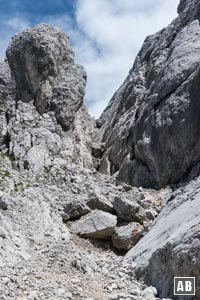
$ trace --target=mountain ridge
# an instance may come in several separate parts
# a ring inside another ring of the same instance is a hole
[[[1,299],[12,300],[40,299],[45,300],[68,300],[72,299],[91,300],[137,300],[184,299],[197,300],[200,294],[199,273],[200,268],[199,253],[200,243],[199,219],[200,179],[199,98],[200,58],[199,27],[200,3],[196,0],[181,0],[178,9],[179,16],[167,27],[155,34],[147,37],[125,81],[116,92],[99,120],[92,120],[84,103],[86,73],[82,66],[74,64],[74,54],[67,36],[58,29],[45,24],[39,24],[14,36],[7,50],[7,61],[0,63],[0,288]],[[173,296],[173,276],[196,276],[196,296]]]

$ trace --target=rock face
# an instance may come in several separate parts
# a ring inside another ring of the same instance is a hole
[[[95,210],[83,217],[78,221],[73,224],[72,227],[75,233],[83,237],[89,238],[100,239],[110,239],[113,234],[115,230],[115,227],[117,223],[117,217],[109,213],[98,210]]]
[[[8,124],[8,112],[12,110],[13,107],[14,109],[15,103],[14,99],[15,97],[15,82],[11,75],[10,69],[7,63],[8,62],[1,62],[0,65],[0,144],[1,150],[4,150],[4,148],[8,147],[9,139],[7,126]]]
[[[14,79],[12,78],[6,62],[2,67],[0,75],[2,88],[0,98],[2,100],[0,116],[1,120],[0,135],[1,146],[9,153],[20,168],[28,169],[35,173],[45,169],[49,169],[54,163],[67,164],[71,161],[79,163],[87,167],[92,167],[92,158],[90,146],[92,142],[93,128],[93,122],[87,111],[83,101],[85,90],[86,74],[82,66],[74,64],[74,55],[67,36],[58,29],[52,27],[44,24],[40,24],[14,36],[7,50],[7,57]],[[15,81],[16,83],[16,94],[15,91]]]
[[[82,66],[75,65],[73,59],[74,55],[70,45],[68,37],[57,29],[43,23],[14,36],[7,50],[8,61],[0,63],[0,187],[1,191],[0,198],[0,210],[1,236],[2,240],[0,265],[10,262],[15,263],[21,260],[30,258],[42,243],[44,248],[57,241],[60,249],[69,242],[69,234],[62,220],[59,209],[64,206],[65,198],[62,193],[62,205],[57,203],[57,196],[65,187],[60,188],[63,178],[67,181],[67,169],[75,163],[81,167],[92,168],[92,160],[91,149],[93,130],[93,123],[83,102],[86,79],[86,75]],[[55,182],[55,177],[59,178],[59,183]]]
[[[199,203],[200,199],[200,178],[192,182],[185,187],[179,190],[171,197],[170,201],[164,209],[160,213],[153,228],[142,238],[134,248],[129,251],[124,259],[133,262],[139,276],[145,278],[146,282],[155,286],[158,290],[160,297],[172,297],[174,300],[172,285],[173,287],[173,277],[178,276],[184,277],[191,276],[195,276],[197,281],[196,286],[196,295],[200,295],[200,284],[199,280],[200,260],[199,252],[200,246],[200,207]],[[192,296],[178,297],[177,299],[199,299]]]
[[[7,56],[10,67],[15,77],[17,86],[17,101],[20,100],[24,102],[28,102],[33,101],[39,113],[42,114],[51,110],[55,111],[55,114],[58,124],[60,124],[64,130],[69,130],[76,113],[83,103],[83,99],[85,92],[86,74],[82,66],[74,65],[74,54],[69,42],[69,38],[58,29],[49,26],[45,24],[41,24],[14,36],[7,50]]]
[[[100,130],[99,137],[105,144],[105,150],[99,170],[113,174],[118,172],[118,182],[124,181],[134,186],[152,187],[159,188],[170,183],[175,183],[191,175],[193,177],[199,174],[200,148],[200,115],[199,86],[200,28],[199,24],[200,12],[200,4],[198,0],[189,1],[181,1],[178,9],[179,15],[169,26],[154,35],[147,37],[128,76],[120,88],[115,94],[100,119],[103,125]]]

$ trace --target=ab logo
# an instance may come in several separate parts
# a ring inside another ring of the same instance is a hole
[[[174,280],[174,295],[195,295],[195,277],[175,277]]]

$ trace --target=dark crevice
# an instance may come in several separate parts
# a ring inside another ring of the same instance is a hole
[[[140,108],[138,107],[135,114],[135,123],[136,123],[139,117],[139,112]]]
[[[7,126],[9,123],[9,112],[7,111],[6,110],[5,115]]]
[[[135,150],[134,137],[133,130],[131,127],[129,130],[129,133],[127,137],[126,144],[128,145],[130,157],[130,161],[133,161],[135,158]]]
[[[117,166],[110,161],[110,174],[112,175],[116,173],[119,169]]]
[[[10,140],[11,142],[10,136],[8,132],[8,130],[3,140],[3,144],[5,145],[8,150],[9,153],[9,148]]]
[[[143,58],[143,62],[144,61],[148,62],[152,53],[155,49],[153,46],[150,50],[149,48],[148,50]]]
[[[5,86],[6,86],[6,82],[1,78],[0,79],[0,84],[4,85]]]
[[[31,144],[31,148],[34,146],[33,141],[33,137],[32,133],[30,133],[31,141],[30,139]]]
[[[196,173],[193,178],[194,178],[200,175],[200,159],[195,162],[189,167],[188,168],[182,177],[180,181],[184,183],[185,182],[187,182],[189,178],[191,173],[194,169],[196,167],[197,167],[199,163],[199,165],[198,170],[197,168]]]
[[[149,173],[151,174],[151,171],[147,163],[140,159],[136,157],[136,161],[142,165],[142,166],[146,167]]]

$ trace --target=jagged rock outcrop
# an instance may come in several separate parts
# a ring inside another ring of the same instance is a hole
[[[21,259],[28,259],[34,255],[34,250],[42,244],[45,247],[57,241],[61,247],[69,242],[69,233],[62,221],[55,198],[61,190],[55,182],[55,196],[53,191],[49,192],[49,188],[52,184],[51,169],[56,175],[61,172],[67,182],[67,176],[65,172],[74,162],[80,166],[92,169],[92,160],[91,149],[93,130],[93,122],[83,102],[86,79],[86,74],[82,66],[74,65],[74,55],[67,36],[58,29],[44,24],[40,24],[13,37],[7,51],[8,63],[6,59],[0,66],[0,190],[1,213],[0,218],[2,243],[0,265],[10,262],[15,263]],[[48,183],[45,188],[44,183],[45,179]]]
[[[74,54],[69,42],[69,38],[58,29],[44,24],[40,24],[34,27],[14,36],[6,52],[10,67],[16,79],[17,93],[17,102],[20,100],[24,102],[34,101],[34,104],[40,114],[50,111],[54,111],[58,124],[60,124],[65,131],[71,127],[76,113],[83,103],[83,99],[85,92],[86,74],[82,66],[74,64]]]
[[[105,144],[105,150],[99,170],[104,173],[109,172],[113,174],[118,172],[118,181],[129,183],[134,186],[154,187],[159,188],[168,184],[179,182],[192,173],[193,178],[199,173],[200,151],[200,113],[199,89],[200,71],[200,28],[199,24],[200,12],[200,3],[196,0],[191,1],[181,1],[178,9],[179,15],[169,26],[154,35],[147,37],[126,80],[115,94],[100,119],[103,125],[98,136]]]
[[[85,93],[86,74],[82,66],[74,64],[74,54],[70,45],[68,37],[58,29],[44,24],[40,24],[14,36],[7,50],[7,56],[9,65],[14,78],[12,78],[7,64],[2,65],[1,74],[0,74],[2,90],[0,97],[2,100],[0,118],[2,118],[0,136],[1,147],[11,155],[18,167],[30,170],[34,173],[38,173],[45,168],[49,169],[55,164],[65,165],[71,162],[76,162],[81,164],[86,167],[93,167],[91,151],[91,146],[94,129],[93,122],[83,102],[83,98]],[[15,90],[15,81],[16,83],[16,93]]]

